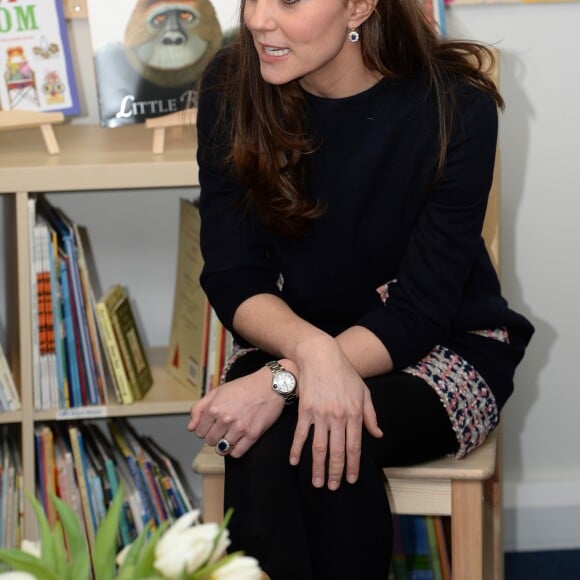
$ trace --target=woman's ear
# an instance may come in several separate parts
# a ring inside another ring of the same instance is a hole
[[[356,28],[369,18],[373,12],[377,4],[378,0],[349,0],[350,14],[349,27]]]

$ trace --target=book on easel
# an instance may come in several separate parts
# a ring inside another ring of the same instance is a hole
[[[90,34],[94,60],[100,119],[102,127],[118,127],[185,110],[196,106],[196,97],[199,81],[206,66],[231,34],[238,12],[237,3],[230,0],[198,0],[194,2],[163,2],[152,8],[151,0],[87,0]]]
[[[44,112],[60,112],[66,114],[79,114],[80,107],[62,4],[62,0],[29,0],[25,2],[14,2],[4,3],[0,17],[0,69],[1,73],[0,92],[0,110],[9,111],[14,110]]]

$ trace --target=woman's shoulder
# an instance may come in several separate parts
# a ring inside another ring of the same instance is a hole
[[[205,93],[223,90],[224,84],[232,71],[231,48],[226,46],[220,49],[213,57],[204,69],[201,79],[200,88],[200,96]]]

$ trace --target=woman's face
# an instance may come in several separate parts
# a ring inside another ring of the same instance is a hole
[[[260,62],[262,76],[267,83],[279,85],[298,79],[303,87],[310,92],[325,96],[339,96],[354,69],[362,67],[359,47],[346,40],[353,11],[353,0],[335,0],[245,0],[243,15],[245,24],[252,36]]]

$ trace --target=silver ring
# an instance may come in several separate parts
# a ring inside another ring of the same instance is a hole
[[[223,437],[217,442],[216,447],[216,451],[220,453],[221,454],[228,454],[234,446],[224,437]]]

